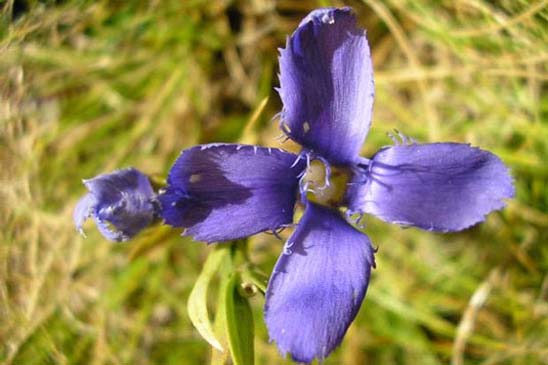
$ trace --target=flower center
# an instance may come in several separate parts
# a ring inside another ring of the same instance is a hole
[[[338,207],[343,205],[348,183],[351,177],[351,170],[343,167],[328,166],[320,160],[313,160],[310,163],[301,182],[306,190],[306,194],[308,200],[321,205],[333,207]]]

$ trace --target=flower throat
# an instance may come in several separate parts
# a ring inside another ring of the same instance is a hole
[[[308,200],[321,205],[332,207],[339,207],[343,205],[348,183],[351,177],[351,170],[347,168],[341,167],[329,166],[321,160],[312,160],[306,170],[301,182],[302,189],[306,192],[306,196]]]

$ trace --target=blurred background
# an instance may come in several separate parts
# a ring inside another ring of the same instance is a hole
[[[422,0],[305,1],[239,0],[121,1],[1,1],[0,6],[0,355],[1,364],[209,364],[212,350],[191,325],[186,312],[188,294],[212,247],[183,238],[174,230],[152,227],[127,244],[110,244],[90,224],[86,226],[87,240],[76,233],[71,216],[76,200],[86,192],[80,180],[131,165],[162,179],[181,150],[199,143],[241,141],[279,147],[277,123],[271,119],[282,109],[274,89],[278,84],[278,49],[308,11],[321,6],[352,6],[368,33],[375,65],[376,97],[372,129],[362,150],[365,157],[391,142],[386,134],[396,129],[420,141],[462,141],[495,152],[511,167],[518,195],[503,212],[492,213],[483,224],[457,234],[435,234],[386,224],[366,216],[367,233],[379,250],[369,292],[341,347],[324,364],[548,364],[548,23],[548,1]],[[263,296],[257,295],[250,300],[254,311],[256,364],[289,364],[269,342],[262,316]],[[250,259],[269,274],[284,243],[264,233],[250,239]],[[266,106],[251,125],[252,115],[268,96]],[[210,313],[214,316],[216,299],[212,289]]]

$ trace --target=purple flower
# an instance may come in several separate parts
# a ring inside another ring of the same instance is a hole
[[[297,361],[308,363],[315,358],[324,359],[339,344],[359,309],[365,295],[374,261],[374,251],[368,237],[346,221],[348,216],[370,213],[388,222],[445,232],[462,230],[483,220],[486,214],[504,206],[503,199],[512,197],[514,192],[512,181],[504,164],[493,154],[465,144],[451,143],[418,144],[403,138],[403,144],[381,148],[371,159],[360,157],[359,152],[370,126],[374,91],[372,63],[364,30],[358,27],[350,8],[313,10],[301,23],[280,54],[280,94],[283,104],[281,127],[288,137],[302,145],[304,150],[297,156],[280,150],[238,145],[205,145],[185,150],[170,171],[166,193],[160,196],[163,217],[168,224],[186,228],[186,233],[206,242],[230,240],[267,230],[275,231],[290,224],[298,192],[305,207],[304,214],[285,246],[271,276],[266,295],[265,318],[271,339],[275,341],[282,353],[289,353]],[[346,207],[346,217],[340,211]]]
[[[155,195],[148,178],[144,174],[133,168],[128,168],[108,174],[103,174],[83,182],[89,191],[78,203],[73,214],[74,223],[79,231],[83,234],[83,224],[90,216],[94,219],[99,230],[104,237],[114,242],[126,241],[151,224],[156,214]]]

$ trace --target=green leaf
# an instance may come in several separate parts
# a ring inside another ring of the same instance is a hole
[[[221,344],[226,348],[228,342],[226,324],[226,305],[225,294],[232,277],[232,273],[233,269],[232,262],[228,257],[222,264],[218,271],[220,278],[219,288],[214,326],[215,333]],[[222,352],[213,350],[211,354],[210,363],[212,365],[226,364],[228,362],[230,353],[227,351]]]
[[[221,351],[224,351],[220,343],[215,336],[209,317],[207,307],[207,292],[209,284],[212,278],[217,271],[223,259],[230,251],[229,247],[220,246],[210,253],[198,278],[189,296],[187,309],[191,322],[205,340],[212,346]]]
[[[236,274],[232,276],[226,289],[225,301],[227,333],[229,348],[234,365],[254,365],[254,328],[253,317],[250,305],[247,299],[241,295],[239,291],[240,281],[240,276]]]

